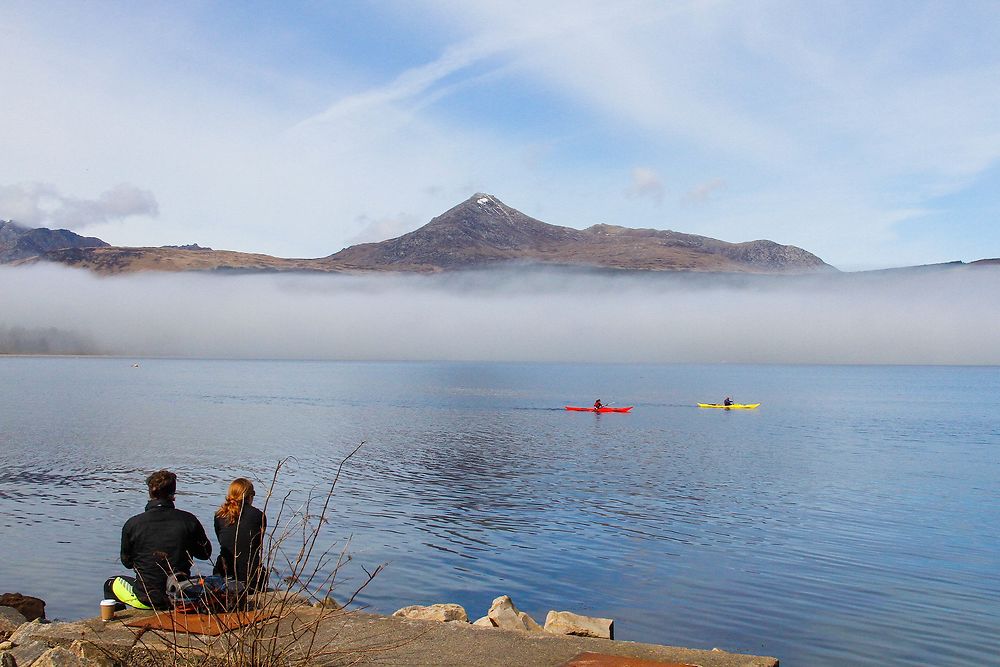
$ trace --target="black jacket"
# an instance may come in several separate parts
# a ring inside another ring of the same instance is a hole
[[[267,580],[266,574],[261,571],[262,540],[266,527],[266,518],[260,510],[252,506],[248,505],[243,507],[234,524],[216,516],[214,522],[215,532],[219,541],[220,553],[215,565],[214,574],[236,579],[246,584],[251,590],[262,590],[266,588]]]
[[[148,502],[144,512],[129,519],[123,526],[121,545],[121,561],[125,567],[135,569],[138,578],[137,597],[155,608],[169,608],[170,604],[166,596],[166,584],[168,575],[179,573],[189,574],[193,559],[208,559],[211,555],[212,547],[201,524],[193,514],[175,508],[172,501],[155,499]]]

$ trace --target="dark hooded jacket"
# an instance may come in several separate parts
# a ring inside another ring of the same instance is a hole
[[[175,508],[171,500],[153,499],[148,502],[144,512],[129,519],[123,526],[121,545],[121,561],[125,567],[135,569],[138,580],[136,594],[139,599],[157,609],[168,608],[170,604],[166,594],[167,577],[171,574],[189,574],[193,559],[207,559],[211,556],[212,548],[202,525],[193,514]]]

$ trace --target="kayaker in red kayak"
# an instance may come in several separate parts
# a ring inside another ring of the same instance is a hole
[[[603,405],[600,399],[597,399],[594,404],[594,410],[598,410],[603,407]]]

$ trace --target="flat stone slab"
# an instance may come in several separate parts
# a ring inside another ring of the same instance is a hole
[[[777,667],[778,662],[775,658],[611,640],[476,627],[468,623],[441,623],[380,616],[353,611],[335,611],[302,607],[279,623],[300,626],[319,620],[316,644],[331,646],[342,662],[349,657],[351,664],[372,665],[464,667],[471,665],[482,667],[508,667],[512,665],[530,665],[542,667],[563,667],[589,655],[609,659],[632,659],[646,662],[596,663],[602,667],[648,667],[675,664],[705,667]],[[84,640],[110,647],[127,648],[135,642],[133,631],[117,620],[105,624],[96,618],[71,624],[52,624],[46,628],[45,641],[68,645],[75,640]],[[198,642],[204,639],[178,636],[178,642]],[[139,613],[130,611],[120,615],[127,618]],[[152,639],[147,632],[143,639],[148,642]]]
[[[653,661],[644,659],[587,652],[579,655],[567,662],[561,667],[698,667],[698,666],[685,663]]]

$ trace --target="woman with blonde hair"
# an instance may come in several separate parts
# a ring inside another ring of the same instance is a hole
[[[262,546],[264,533],[266,529],[266,517],[260,510],[252,506],[255,493],[252,482],[244,477],[231,481],[226,498],[216,513],[214,522],[215,530],[220,546],[220,554],[215,565],[214,574],[239,581],[252,591],[265,590],[267,585],[267,575],[262,568]]]

